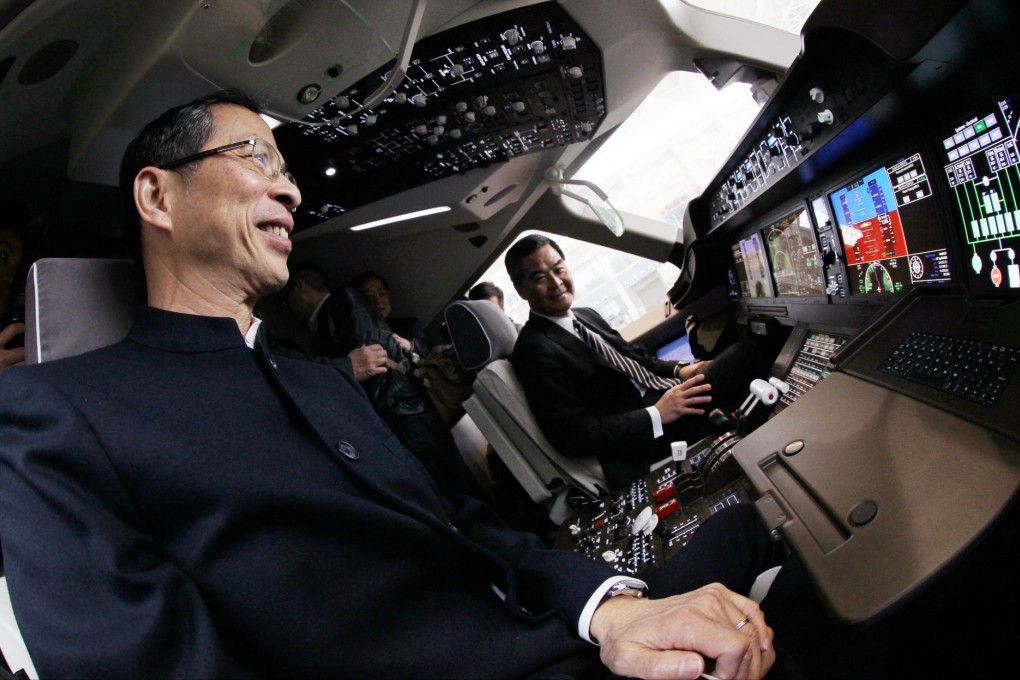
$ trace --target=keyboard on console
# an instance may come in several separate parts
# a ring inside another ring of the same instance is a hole
[[[996,404],[1012,378],[1020,361],[1020,349],[1011,347],[914,331],[878,368],[883,371],[989,407]]]

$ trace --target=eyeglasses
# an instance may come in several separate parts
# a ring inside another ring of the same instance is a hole
[[[246,147],[250,150],[250,154],[245,155],[266,178],[273,182],[282,174],[288,181],[297,187],[297,180],[290,172],[286,170],[278,151],[271,144],[259,138],[251,138],[200,152],[161,166],[162,170],[170,170],[206,157]]]

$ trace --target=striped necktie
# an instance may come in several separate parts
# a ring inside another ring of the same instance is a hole
[[[590,330],[576,318],[573,318],[573,324],[581,339],[611,364],[638,384],[643,386],[647,389],[666,390],[679,384],[680,381],[661,377],[654,374],[629,357],[625,356],[609,344],[598,334]]]

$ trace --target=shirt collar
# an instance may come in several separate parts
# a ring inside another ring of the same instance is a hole
[[[575,317],[572,312],[568,310],[568,316],[551,316],[539,313],[532,310],[531,314],[545,319],[557,325],[575,336],[579,336],[574,326],[574,321]]]
[[[140,312],[128,336],[131,340],[147,346],[166,351],[182,353],[194,353],[241,348],[245,347],[245,337],[240,333],[236,320],[229,317],[216,317],[186,314],[149,307],[145,307]]]
[[[244,337],[245,344],[251,349],[255,349],[255,345],[258,329],[262,322],[259,318],[253,316],[251,324],[248,331]]]

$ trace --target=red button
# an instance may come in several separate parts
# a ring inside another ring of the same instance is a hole
[[[656,507],[655,512],[658,517],[662,519],[680,510],[681,506],[679,502],[676,498],[673,498],[668,501]]]
[[[675,486],[671,483],[669,483],[653,492],[653,499],[657,502],[661,502],[671,497],[675,496],[676,492]]]

